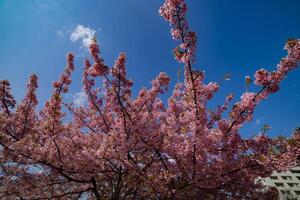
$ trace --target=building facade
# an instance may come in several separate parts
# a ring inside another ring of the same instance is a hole
[[[300,200],[300,167],[295,167],[288,171],[284,172],[273,172],[271,176],[267,178],[261,180],[263,184],[270,186],[276,187],[279,192],[280,196],[280,200]]]

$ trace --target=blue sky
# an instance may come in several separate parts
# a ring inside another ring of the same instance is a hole
[[[80,41],[74,42],[70,40],[70,35],[78,25],[91,28],[96,31],[95,35],[100,43],[102,54],[107,64],[111,66],[121,50],[127,53],[127,64],[128,74],[134,81],[134,93],[143,86],[149,87],[149,81],[155,77],[160,71],[164,71],[172,78],[171,89],[177,80],[176,72],[181,66],[173,58],[171,51],[175,45],[169,34],[169,24],[158,15],[158,9],[163,1],[159,0],[45,0],[0,0],[0,79],[7,79],[11,82],[14,94],[17,99],[21,99],[25,92],[25,85],[30,74],[35,72],[39,77],[39,94],[40,106],[50,95],[52,82],[57,79],[65,65],[65,55],[69,52],[74,52],[76,56],[76,68],[71,89],[73,95],[81,90],[81,78],[83,59],[87,54]],[[230,81],[224,81],[219,92],[209,105],[213,109],[217,103],[222,104],[226,95],[231,92],[235,94],[236,101],[245,90],[244,76],[253,74],[258,68],[274,69],[279,61],[286,53],[283,49],[285,42],[288,38],[300,38],[300,0],[254,0],[250,1],[230,0],[187,0],[189,9],[188,18],[191,28],[197,32],[199,40],[195,68],[206,71],[206,81],[217,81],[223,78],[224,74],[230,73],[232,77]],[[242,130],[242,135],[246,137],[257,133],[261,128],[263,124],[270,124],[273,129],[268,132],[272,137],[281,134],[288,135],[295,127],[300,126],[300,69],[296,69],[290,73],[286,80],[281,84],[281,90],[259,105],[252,123],[248,123]],[[259,88],[251,87],[255,92]]]

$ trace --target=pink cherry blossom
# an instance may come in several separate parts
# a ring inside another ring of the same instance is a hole
[[[273,188],[267,188],[256,181],[258,177],[267,177],[275,170],[286,170],[296,165],[300,157],[300,134],[298,129],[288,138],[278,137],[272,139],[264,133],[258,133],[255,137],[245,138],[241,137],[240,130],[245,123],[252,120],[257,105],[279,89],[280,84],[290,71],[298,66],[300,58],[300,39],[290,39],[286,44],[287,56],[281,60],[273,72],[262,69],[255,72],[254,83],[261,88],[257,92],[245,91],[237,102],[233,103],[233,94],[228,94],[220,105],[210,110],[208,104],[221,86],[215,82],[205,82],[205,72],[194,69],[197,38],[195,32],[191,31],[186,18],[187,6],[184,0],[166,0],[158,12],[171,24],[171,36],[179,43],[173,52],[179,63],[183,63],[185,69],[183,82],[178,82],[167,101],[162,101],[171,81],[166,73],[161,72],[152,80],[149,88],[141,88],[136,96],[132,91],[133,81],[127,76],[126,65],[126,53],[120,53],[112,67],[108,67],[101,56],[98,42],[94,38],[90,45],[91,62],[85,58],[82,77],[83,91],[87,97],[88,104],[77,107],[67,102],[63,95],[68,92],[72,80],[71,76],[74,69],[74,54],[68,54],[66,59],[67,65],[58,80],[53,83],[53,92],[43,106],[41,110],[37,110],[38,104],[36,93],[38,86],[37,75],[30,76],[25,97],[17,104],[11,93],[10,85],[7,80],[0,81],[0,162],[1,170],[0,199],[14,200],[19,199],[80,199],[84,196],[88,199],[255,199],[276,199],[279,193]],[[251,77],[247,76],[245,81],[250,83]]]

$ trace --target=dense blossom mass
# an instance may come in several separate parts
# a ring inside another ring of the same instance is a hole
[[[171,36],[180,43],[174,50],[175,58],[185,66],[184,82],[176,84],[172,95],[165,106],[159,96],[167,91],[170,79],[165,73],[161,73],[153,80],[151,89],[142,88],[136,98],[132,97],[132,81],[126,75],[126,54],[121,52],[112,67],[107,66],[101,56],[97,42],[94,38],[90,45],[91,60],[84,60],[83,89],[87,96],[88,105],[79,107],[64,101],[63,94],[68,92],[74,67],[72,54],[67,55],[67,66],[57,82],[53,84],[54,89],[53,93],[40,112],[36,111],[37,104],[36,91],[38,86],[36,74],[31,76],[28,83],[26,97],[17,105],[10,91],[10,83],[6,80],[0,81],[0,199],[14,200],[65,199],[109,199],[113,200],[140,199],[276,199],[278,194],[274,188],[263,187],[258,180],[271,174],[273,170],[285,170],[295,165],[300,156],[300,130],[296,129],[294,134],[289,138],[280,138],[272,139],[263,133],[251,138],[243,139],[239,133],[244,123],[252,120],[253,113],[257,105],[271,94],[279,90],[280,83],[290,71],[296,68],[300,59],[300,39],[290,39],[286,44],[287,56],[281,60],[274,71],[257,70],[252,81],[261,88],[258,92],[244,91],[239,101],[233,104],[233,94],[228,94],[223,104],[212,111],[207,108],[207,102],[212,98],[220,86],[214,82],[204,83],[205,73],[192,68],[195,58],[197,37],[195,32],[191,31],[186,20],[187,4],[182,0],[166,0],[158,12],[171,24]],[[245,79],[247,85],[251,84],[252,78],[248,75]],[[102,87],[96,87],[97,78],[103,82]],[[69,121],[65,118],[67,114],[73,118]]]

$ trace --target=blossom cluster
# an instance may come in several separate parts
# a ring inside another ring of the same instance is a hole
[[[9,81],[0,81],[0,199],[14,200],[19,199],[79,199],[84,196],[90,199],[208,199],[276,199],[278,194],[274,188],[267,188],[256,181],[258,177],[267,177],[275,170],[285,170],[295,165],[300,157],[300,134],[298,128],[291,138],[269,138],[264,132],[250,138],[241,138],[240,129],[247,121],[252,120],[256,106],[278,89],[281,82],[290,71],[298,66],[300,59],[300,39],[289,40],[285,47],[288,53],[280,62],[275,71],[269,72],[262,68],[254,74],[254,83],[262,88],[258,92],[246,91],[241,95],[241,99],[232,105],[233,94],[228,94],[224,103],[211,110],[207,105],[221,86],[214,82],[204,83],[205,73],[192,67],[195,60],[196,34],[189,29],[186,19],[187,6],[184,0],[166,0],[159,12],[172,25],[171,32],[174,39],[181,42],[175,50],[175,58],[185,65],[185,82],[176,84],[171,96],[165,103],[161,97],[169,88],[170,78],[162,72],[152,80],[150,88],[142,88],[136,96],[132,94],[133,81],[126,76],[126,53],[120,53],[112,67],[106,65],[101,55],[99,46],[95,38],[90,44],[91,58],[84,59],[83,88],[89,104],[76,107],[71,103],[67,103],[62,93],[67,93],[71,82],[71,75],[74,69],[74,55],[67,54],[67,65],[61,76],[53,85],[54,91],[39,113],[36,92],[38,86],[36,74],[31,76],[27,85],[27,92],[23,100],[17,105],[10,91]],[[251,84],[252,78],[248,75],[245,79],[247,86]]]
[[[104,60],[97,55],[101,52],[100,51],[98,45],[95,39],[94,38],[90,45],[90,51],[95,63],[94,64],[92,68],[90,69],[89,74],[94,77],[98,76],[102,76],[108,73],[108,67],[104,64]]]
[[[196,47],[197,38],[196,33],[189,30],[188,22],[187,21],[185,15],[187,11],[187,6],[184,0],[167,0],[161,7],[159,11],[160,15],[164,17],[166,19],[165,20],[169,21],[172,27],[171,30],[171,34],[173,38],[173,39],[182,41],[182,43],[175,48],[174,51],[175,58],[180,62],[185,63],[190,63],[194,62]]]

